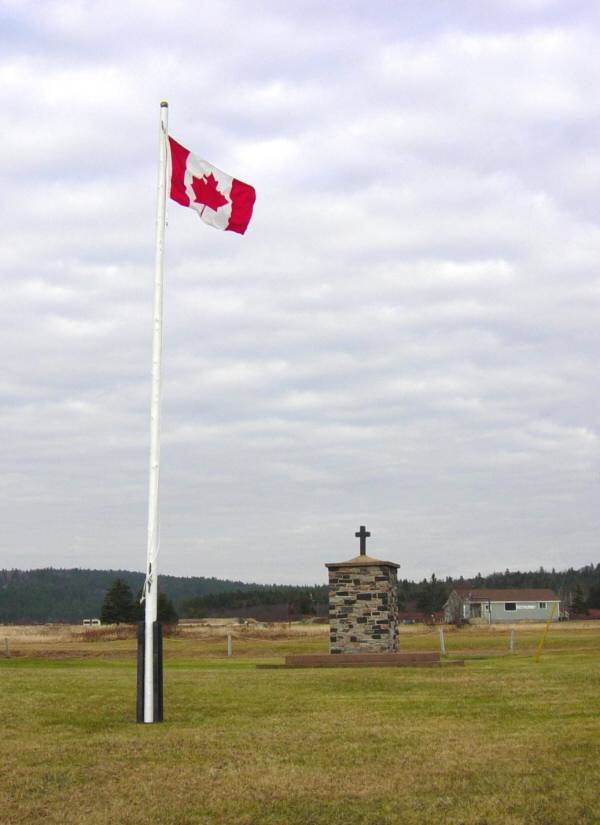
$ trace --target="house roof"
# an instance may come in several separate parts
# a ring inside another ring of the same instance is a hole
[[[559,601],[559,598],[551,589],[514,588],[508,589],[498,589],[476,588],[464,586],[454,588],[460,597],[472,601]]]

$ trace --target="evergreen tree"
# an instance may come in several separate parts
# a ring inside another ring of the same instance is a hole
[[[158,595],[157,606],[157,613],[158,619],[161,623],[170,625],[178,623],[179,617],[171,600],[164,593],[160,592]]]
[[[111,624],[130,623],[135,620],[133,614],[134,606],[132,592],[128,584],[123,579],[117,578],[106,593],[102,607],[100,620],[104,624]]]
[[[580,584],[576,584],[571,602],[571,610],[574,615],[585,615],[588,611],[582,588]]]
[[[180,620],[172,601],[163,592],[159,592],[157,600],[157,620],[164,624],[176,624]],[[145,604],[141,601],[143,588],[140,588],[135,601],[132,606],[132,621],[137,622],[145,621]]]
[[[143,586],[138,589],[137,595],[133,603],[131,613],[133,622],[137,623],[144,620],[145,616],[145,610],[144,603],[141,601],[143,592]]]
[[[600,579],[591,586],[589,592],[587,602],[587,609],[600,609]]]
[[[416,602],[416,607],[426,613],[432,613],[441,609],[446,601],[449,588],[437,580],[435,574],[432,574],[430,581],[423,580]]]

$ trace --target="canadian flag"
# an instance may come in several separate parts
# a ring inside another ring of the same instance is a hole
[[[256,195],[253,187],[230,176],[189,151],[169,136],[169,163],[168,174],[170,181],[170,197],[178,203],[196,210],[203,221],[216,228],[244,234],[251,218]]]

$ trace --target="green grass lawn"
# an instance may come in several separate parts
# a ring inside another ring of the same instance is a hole
[[[600,823],[600,627],[589,632],[568,633],[550,630],[547,651],[538,665],[530,657],[540,632],[522,633],[520,654],[468,661],[464,668],[422,669],[256,670],[255,662],[276,661],[287,652],[316,652],[323,649],[323,639],[235,639],[233,659],[224,658],[222,640],[166,640],[165,723],[149,726],[135,725],[135,675],[133,642],[101,642],[101,655],[90,656],[84,646],[63,657],[30,655],[0,660],[0,722],[1,726],[0,823],[137,823],[235,825],[352,825],[488,823],[535,825]],[[506,651],[506,635],[485,630],[447,636],[449,653],[463,649]],[[404,639],[403,649],[429,649],[436,635],[425,633]]]

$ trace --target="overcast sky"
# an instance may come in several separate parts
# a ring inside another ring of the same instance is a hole
[[[325,582],[324,563],[356,555],[358,525],[371,529],[370,554],[398,562],[405,577],[486,573],[497,569],[576,566],[599,561],[600,185],[600,16],[593,2],[534,0],[347,2],[34,2],[2,0],[0,67],[2,226],[2,375],[1,567],[114,567],[142,570],[145,566],[154,231],[159,101],[170,101],[170,133],[185,146],[258,190],[254,216],[246,236],[210,229],[192,210],[170,203],[166,246],[160,572],[270,582]]]

